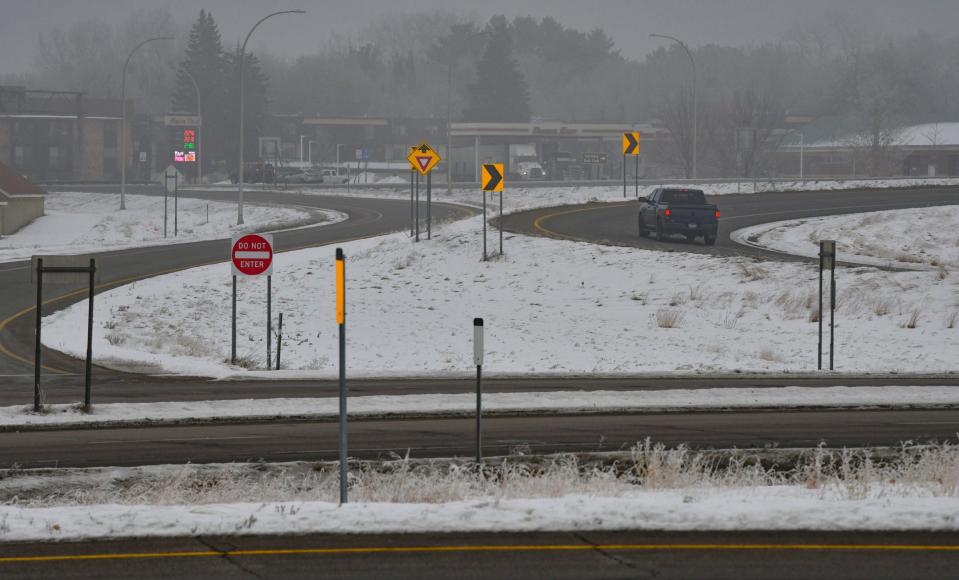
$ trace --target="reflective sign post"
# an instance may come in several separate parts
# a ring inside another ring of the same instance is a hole
[[[819,258],[819,298],[818,337],[818,369],[822,371],[823,365],[822,355],[823,347],[823,321],[824,317],[823,306],[824,291],[823,286],[824,279],[823,272],[827,268],[830,272],[830,325],[829,370],[834,370],[834,316],[836,304],[835,261],[836,252],[835,241],[831,240],[821,240]]]
[[[348,481],[347,413],[347,399],[345,337],[345,256],[341,248],[336,248],[336,319],[339,330],[339,434],[340,488],[340,503],[347,503],[348,499],[347,485]]]
[[[623,133],[622,145],[623,161],[623,195],[626,199],[627,181],[627,171],[626,167],[627,161],[627,156],[631,155],[635,157],[635,190],[637,198],[638,196],[638,181],[639,165],[640,143],[640,133],[635,131]]]
[[[500,221],[499,225],[500,243],[500,255],[502,255],[502,192],[504,188],[504,164],[482,164],[482,177],[481,182],[483,194],[483,261],[487,260],[486,233],[486,223],[487,219],[486,204],[486,192],[500,192]]]
[[[476,461],[478,464],[482,463],[483,454],[482,453],[482,370],[484,350],[484,322],[482,318],[474,318],[474,363],[476,367]]]

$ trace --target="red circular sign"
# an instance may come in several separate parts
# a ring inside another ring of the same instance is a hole
[[[263,236],[256,234],[247,234],[234,241],[232,248],[231,257],[235,270],[245,275],[254,276],[264,274],[271,270],[273,252],[271,241]]]

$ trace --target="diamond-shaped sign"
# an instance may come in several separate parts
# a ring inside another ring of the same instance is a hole
[[[419,146],[412,148],[410,153],[407,158],[412,168],[418,171],[425,176],[441,161],[441,157],[424,141]]]

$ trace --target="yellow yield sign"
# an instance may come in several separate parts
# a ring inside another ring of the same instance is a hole
[[[428,143],[424,141],[419,146],[412,148],[408,158],[407,158],[412,168],[418,171],[425,176],[429,174],[442,159],[437,152],[430,147]]]
[[[504,188],[504,164],[482,164],[482,190],[492,192],[502,192]]]
[[[641,137],[639,131],[634,131],[632,132],[624,132],[623,134],[622,147],[623,155],[640,155],[640,141]]]

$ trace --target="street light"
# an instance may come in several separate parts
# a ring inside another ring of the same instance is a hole
[[[697,179],[697,141],[698,137],[697,124],[698,109],[697,102],[697,67],[692,53],[686,44],[682,41],[672,36],[659,34],[650,34],[649,37],[661,38],[670,40],[680,45],[688,57],[692,66],[693,80],[692,88],[693,94],[693,123],[692,146],[692,178]]]
[[[127,68],[130,61],[134,54],[139,48],[148,43],[159,40],[175,40],[175,37],[156,37],[142,41],[131,50],[127,57],[122,70],[121,95],[121,104],[122,116],[120,132],[121,134],[121,145],[119,157],[121,168],[121,199],[120,210],[125,210],[125,196],[126,182],[125,178],[127,141],[126,136],[126,89],[125,85]]]
[[[453,63],[456,58],[451,55],[448,64],[448,91],[447,114],[447,148],[446,152],[447,186],[447,191],[448,195],[452,195],[452,147],[451,124],[452,88],[452,71]],[[484,30],[473,34],[467,37],[463,42],[464,44],[477,37],[484,35],[490,35],[489,31]]]
[[[197,127],[196,143],[197,183],[199,184],[202,180],[202,164],[203,160],[202,151],[202,106],[200,89],[195,79],[190,72],[184,68],[183,71],[194,87],[197,99],[197,116],[199,120]]]
[[[244,223],[243,214],[243,194],[244,172],[244,133],[245,99],[244,90],[245,80],[244,61],[245,49],[252,34],[259,25],[266,20],[274,16],[291,13],[304,14],[306,10],[288,10],[271,13],[265,16],[255,23],[246,36],[239,53],[238,67],[240,79],[240,109],[239,132],[238,181],[238,218],[237,225],[241,225]]]

